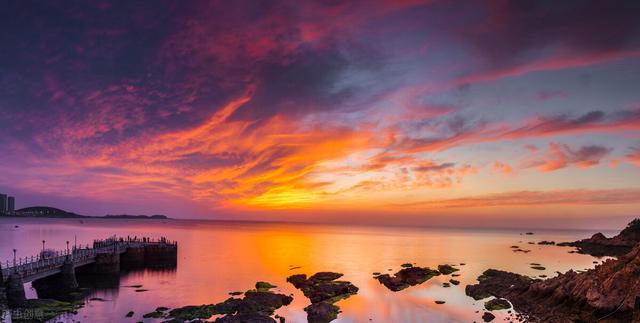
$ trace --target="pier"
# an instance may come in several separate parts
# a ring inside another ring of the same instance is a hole
[[[96,275],[119,275],[121,270],[129,270],[149,268],[168,268],[177,266],[177,242],[164,239],[155,240],[144,238],[120,238],[112,237],[104,240],[95,240],[92,245],[81,246],[59,251],[43,251],[40,255],[16,259],[11,262],[0,263],[0,310],[4,307],[15,308],[21,307],[26,302],[24,284],[31,281],[40,298],[42,294],[62,293],[71,292],[79,288],[76,278],[76,272],[80,271],[85,274]]]

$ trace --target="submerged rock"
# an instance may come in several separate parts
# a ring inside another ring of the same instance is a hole
[[[489,295],[509,300],[517,311],[531,317],[535,321],[551,322],[598,321],[602,318],[606,318],[610,322],[619,321],[632,322],[635,315],[640,317],[640,248],[638,244],[631,252],[615,260],[610,259],[592,269],[579,273],[572,271],[545,280],[535,279],[512,273],[491,269],[486,271],[478,278],[479,284],[466,286],[466,294],[476,299],[481,296]]]
[[[408,267],[400,270],[392,276],[385,274],[375,277],[377,280],[390,290],[395,291],[399,291],[409,287],[424,283],[426,281],[435,276],[440,275],[440,271],[433,270],[427,267]]]
[[[592,237],[572,242],[566,242],[558,243],[557,246],[569,246],[576,247],[579,253],[587,254],[598,257],[607,256],[620,256],[630,252],[633,247],[640,242],[640,219],[634,219],[619,234],[611,238],[607,238],[601,233],[595,233]]]
[[[347,281],[336,281],[344,274],[331,272],[319,272],[307,278],[305,274],[292,275],[286,280],[302,291],[305,296],[313,303],[305,308],[308,322],[317,323],[329,322],[337,318],[340,308],[333,304],[342,299],[350,297],[358,292],[358,287]]]

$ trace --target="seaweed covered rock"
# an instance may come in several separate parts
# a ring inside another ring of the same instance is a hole
[[[511,307],[510,303],[505,299],[498,298],[487,301],[484,305],[485,307],[488,311],[501,310],[512,308]]]
[[[305,296],[310,299],[312,304],[306,307],[307,316],[308,322],[319,323],[329,322],[335,319],[340,311],[338,306],[334,305],[335,302],[350,297],[358,292],[358,287],[347,281],[338,281],[337,279],[343,276],[341,273],[327,272],[320,272],[308,277],[304,274],[293,275],[287,278],[287,281],[302,291]]]
[[[293,301],[292,297],[287,295],[274,293],[268,290],[276,286],[263,282],[258,282],[256,285],[256,290],[250,290],[244,293],[244,298],[229,298],[221,303],[195,306],[187,306],[171,310],[165,317],[172,322],[179,322],[197,320],[206,320],[210,318],[214,315],[226,315],[215,320],[215,322],[277,322],[271,317],[275,310],[283,306],[287,306]]]
[[[417,267],[407,267],[400,270],[392,276],[385,274],[375,277],[377,280],[390,290],[395,291],[399,291],[415,285],[421,284],[435,276],[440,275],[440,271],[433,270],[427,267]]]

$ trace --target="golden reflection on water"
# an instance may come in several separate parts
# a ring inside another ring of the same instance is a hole
[[[318,271],[337,271],[345,274],[343,279],[352,282],[361,289],[358,294],[338,303],[342,311],[337,322],[468,322],[481,319],[483,303],[464,296],[464,285],[475,283],[476,277],[489,268],[503,269],[533,276],[543,274],[553,277],[555,272],[593,267],[593,257],[568,253],[568,248],[527,244],[543,240],[566,241],[589,236],[591,232],[537,231],[535,235],[523,235],[521,231],[412,228],[353,227],[283,224],[218,223],[183,221],[84,220],[84,224],[76,220],[13,220],[1,219],[0,224],[0,256],[4,261],[13,255],[11,249],[17,246],[20,255],[30,255],[38,252],[44,238],[48,247],[63,248],[66,240],[88,243],[93,239],[112,235],[166,237],[179,241],[179,259],[177,269],[168,271],[141,271],[122,274],[118,287],[99,290],[91,297],[103,297],[107,302],[91,301],[72,319],[95,322],[122,321],[126,312],[135,311],[134,321],[159,306],[175,307],[219,302],[229,297],[228,292],[249,290],[258,280],[267,281],[279,286],[276,291],[294,295],[294,303],[277,311],[290,322],[306,322],[306,314],[302,309],[310,303],[301,293],[286,282],[286,276],[298,273],[312,274]],[[395,293],[388,290],[371,277],[373,272],[395,272],[406,262],[434,268],[439,264],[467,264],[460,267],[459,286],[442,287],[451,276],[436,277],[423,284]],[[511,248],[513,244],[532,251],[528,253],[514,253]],[[546,271],[537,271],[530,268],[532,261],[546,267]],[[121,287],[140,284],[149,292],[135,292],[135,288]],[[447,304],[437,305],[435,300],[444,300]],[[496,312],[499,320],[506,311]]]

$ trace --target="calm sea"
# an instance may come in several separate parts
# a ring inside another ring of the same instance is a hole
[[[348,226],[160,220],[48,219],[0,219],[0,261],[13,260],[13,248],[17,249],[18,257],[38,254],[44,239],[47,248],[65,249],[67,241],[86,244],[97,238],[105,238],[112,235],[157,237],[163,236],[179,242],[179,256],[177,269],[168,271],[139,271],[121,275],[119,287],[96,290],[90,297],[102,298],[106,301],[86,301],[86,305],[78,314],[65,316],[62,321],[105,322],[153,322],[141,316],[160,306],[171,307],[216,303],[229,297],[228,292],[252,289],[256,281],[267,281],[278,286],[277,291],[294,295],[293,303],[276,311],[289,322],[306,322],[306,313],[302,310],[310,303],[302,294],[285,280],[289,275],[301,273],[312,274],[319,271],[334,271],[345,273],[342,279],[350,281],[361,289],[357,295],[337,303],[343,311],[335,322],[464,322],[481,321],[483,302],[464,296],[464,285],[476,283],[476,277],[489,267],[534,276],[543,274],[552,277],[558,271],[592,268],[595,257],[568,253],[568,248],[527,244],[543,240],[570,241],[589,236],[594,232],[534,230],[535,235],[525,235],[523,230],[485,230]],[[371,277],[373,272],[397,271],[406,262],[434,268],[439,264],[467,264],[461,267],[460,286],[441,287],[451,277],[441,276],[399,292],[391,292]],[[512,252],[512,244],[532,251],[528,253]],[[547,268],[543,271],[531,269],[529,263],[539,263]],[[142,285],[148,292],[137,292],[126,285]],[[27,284],[27,296],[35,298],[36,292]],[[135,311],[133,318],[124,318],[129,311]],[[496,312],[499,322],[506,311]],[[447,301],[442,305],[434,304],[435,299]]]

